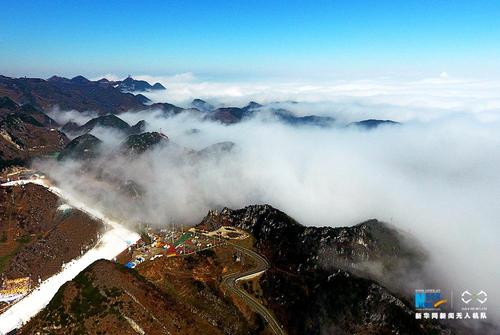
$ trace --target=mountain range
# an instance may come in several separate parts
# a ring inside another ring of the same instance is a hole
[[[286,333],[292,335],[313,334],[467,334],[467,327],[463,330],[447,327],[434,320],[415,320],[411,302],[372,279],[359,276],[358,265],[369,262],[382,262],[389,274],[406,270],[397,266],[422,256],[421,250],[408,246],[400,232],[378,220],[370,220],[351,227],[327,228],[305,227],[284,213],[268,205],[255,205],[236,210],[211,211],[195,228],[211,230],[224,226],[244,229],[253,235],[254,242],[251,248],[266,257],[271,267],[260,277],[241,284],[244,290],[253,295],[280,320]],[[49,330],[55,334],[104,332],[108,334],[163,333],[190,334],[202,330],[204,334],[271,334],[259,315],[244,306],[239,298],[225,292],[222,280],[226,267],[245,267],[248,260],[229,245],[186,257],[159,258],[144,263],[132,270],[108,261],[97,261],[61,288],[46,308],[20,330],[19,334],[45,333]]]
[[[0,75],[0,167],[16,164],[25,165],[36,157],[58,153],[69,143],[68,136],[75,137],[88,133],[97,127],[111,128],[128,135],[139,134],[146,130],[146,121],[141,121],[134,125],[129,125],[117,116],[123,112],[144,110],[160,111],[162,116],[167,118],[185,112],[194,113],[204,120],[230,125],[256,117],[293,126],[338,127],[354,127],[370,130],[382,125],[399,125],[399,123],[389,120],[364,120],[346,125],[338,124],[333,117],[315,115],[299,116],[274,104],[262,105],[256,102],[251,102],[243,107],[217,107],[201,99],[194,99],[186,109],[169,103],[152,103],[144,95],[127,92],[133,88],[137,91],[161,89],[160,85],[154,85],[128,77],[122,81],[110,81],[106,79],[92,81],[80,75],[70,79],[54,76],[46,80],[37,78],[11,78]],[[96,112],[100,115],[80,125],[73,120],[61,125],[46,114],[50,112],[57,113],[56,107],[63,110],[90,111]]]
[[[263,111],[267,111],[267,116],[292,125],[303,125],[332,126],[336,120],[330,117],[313,115],[299,116],[283,108],[275,108],[274,104],[262,105],[256,102],[251,102],[245,107],[217,107],[201,99],[194,99],[188,108],[184,108],[167,103],[153,103],[146,97],[138,92],[166,89],[159,83],[152,85],[142,80],[136,80],[129,76],[124,81],[110,81],[104,78],[96,81],[92,81],[82,76],[77,76],[71,79],[55,76],[46,80],[38,78],[12,78],[0,75],[0,97],[5,96],[21,106],[28,104],[44,112],[50,112],[55,106],[62,110],[93,111],[101,115],[110,114],[118,114],[132,110],[162,110],[166,116],[180,113],[184,111],[196,111],[206,114],[206,119],[227,124],[236,123],[254,116]],[[366,120],[358,124],[368,129],[381,124],[388,124],[391,120]]]
[[[213,239],[205,249],[186,256],[180,250],[173,258],[164,253],[132,268],[126,264],[134,263],[132,247],[147,254],[147,243],[154,245],[142,224],[137,227],[142,239],[112,260],[98,260],[60,288],[48,305],[15,333],[22,334],[239,334],[339,334],[464,335],[477,331],[460,322],[453,324],[436,320],[416,320],[413,302],[404,282],[427,282],[423,269],[428,256],[425,250],[409,235],[386,223],[371,219],[349,227],[308,227],[271,205],[259,204],[236,209],[214,208],[199,222],[193,222],[190,233],[182,231],[179,239],[196,246],[195,232]],[[228,141],[212,144],[200,150],[185,148],[143,120],[130,125],[121,114],[128,111],[159,112],[160,117],[168,118],[183,113],[194,113],[201,121],[218,123],[228,127],[255,118],[294,127],[319,127],[326,131],[342,129],[367,131],[401,125],[395,121],[370,119],[344,124],[329,116],[297,115],[275,103],[261,104],[252,101],[243,107],[218,106],[196,98],[185,108],[168,103],[153,103],[137,92],[163,88],[130,77],[120,82],[104,80],[92,81],[80,76],[70,79],[54,76],[47,80],[32,78],[11,78],[0,76],[0,165],[2,181],[9,180],[19,166],[29,166],[33,159],[58,157],[52,163],[64,166],[69,160],[83,174],[107,197],[114,192],[142,208],[144,197],[149,195],[144,185],[109,169],[105,163],[119,157],[121,166],[134,161],[143,162],[165,148],[180,153],[175,157],[191,166],[196,160],[213,161],[237,151],[237,144]],[[4,277],[28,277],[34,283],[48,278],[62,269],[64,265],[96,245],[103,229],[103,222],[64,203],[63,199],[43,186],[28,183],[0,187],[0,248],[0,270]],[[56,107],[84,112],[90,110],[99,114],[85,122],[70,121],[63,125],[47,115],[57,113]],[[228,239],[213,248],[221,229],[232,234],[239,230],[247,236],[241,240]],[[112,131],[120,136],[112,149],[107,144],[105,134]],[[479,332],[493,335],[487,323]],[[247,274],[240,277],[231,277],[234,273]]]

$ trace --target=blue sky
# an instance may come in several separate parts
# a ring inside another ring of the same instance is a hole
[[[423,0],[387,1],[215,1],[11,1],[1,0],[2,18],[0,25],[0,73],[9,75],[48,76],[55,74],[72,76],[80,73],[90,77],[108,73],[165,75],[186,72],[208,77],[247,79],[260,78],[339,78],[385,76],[429,76],[444,71],[457,76],[496,77],[500,74],[500,1],[427,1]]]

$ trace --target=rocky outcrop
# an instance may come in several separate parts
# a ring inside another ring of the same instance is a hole
[[[223,225],[232,225],[250,232],[255,237],[255,248],[269,260],[271,267],[261,278],[262,298],[264,302],[284,325],[289,334],[451,334],[450,330],[437,323],[427,322],[417,322],[410,302],[399,293],[394,293],[376,280],[376,275],[369,272],[368,264],[378,264],[387,273],[402,271],[398,266],[406,264],[405,260],[411,260],[414,267],[419,268],[419,258],[424,256],[418,248],[407,242],[405,237],[396,230],[377,220],[370,220],[351,227],[305,227],[286,214],[268,205],[256,205],[237,210],[225,209],[220,212],[211,211],[199,226],[209,229],[217,228]]]

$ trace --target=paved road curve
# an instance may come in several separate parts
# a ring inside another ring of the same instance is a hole
[[[248,293],[237,285],[237,280],[244,277],[256,274],[265,271],[269,268],[269,264],[266,259],[254,251],[232,243],[228,243],[233,247],[243,253],[248,257],[254,260],[256,266],[247,271],[229,274],[222,278],[222,285],[242,299],[252,310],[262,316],[266,321],[274,333],[278,335],[287,335],[280,324],[272,314],[258,301]]]

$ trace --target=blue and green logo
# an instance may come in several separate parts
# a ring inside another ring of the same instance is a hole
[[[441,291],[437,289],[427,289],[423,290],[415,290],[415,309],[436,309],[448,301],[442,298]]]

